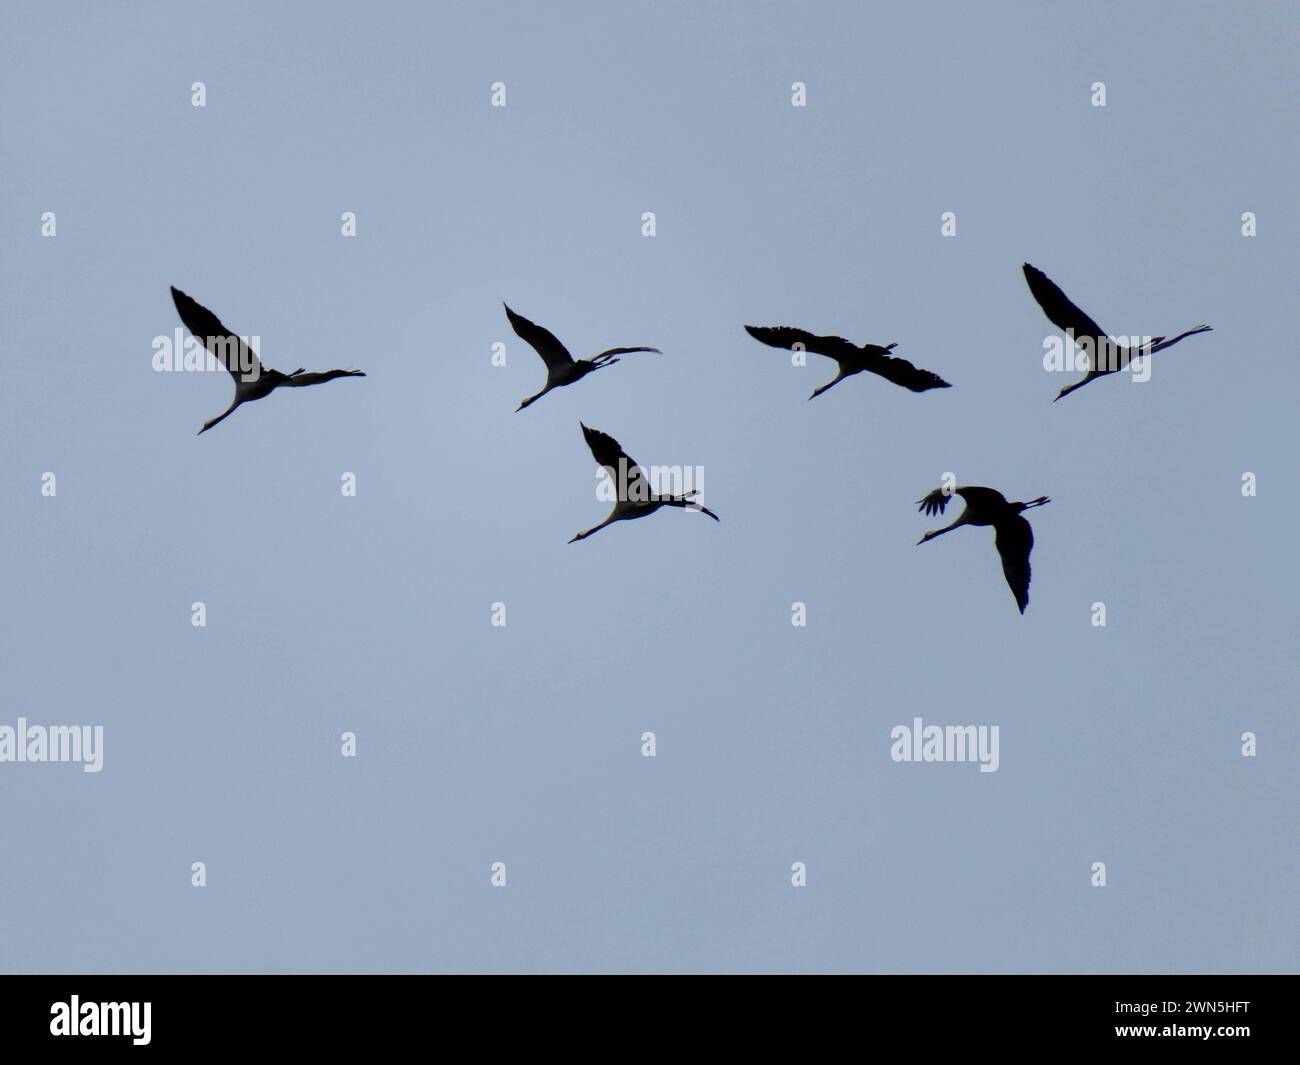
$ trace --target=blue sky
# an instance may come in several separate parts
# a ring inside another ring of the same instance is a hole
[[[1233,972],[1295,969],[1295,568],[1296,22],[1285,4],[641,4],[5,4],[0,15],[0,306],[5,700],[0,719],[104,726],[104,768],[0,763],[0,971],[866,971]],[[152,371],[152,340],[179,325],[167,286],[193,294],[283,370],[358,366],[370,376],[272,396],[195,436],[231,399],[228,378]],[[1149,383],[1111,377],[1053,405],[1064,378],[1041,367],[1046,324],[1019,271],[1034,262],[1114,334],[1161,334],[1209,321],[1215,329],[1156,356]],[[1039,496],[1030,608],[1019,616],[986,530],[963,530],[921,547],[916,501],[947,471],[1020,500]],[[701,466],[721,523],[676,510],[565,543],[604,516],[578,421],[611,432],[641,463]],[[786,324],[886,344],[954,385],[918,396],[863,375],[808,403],[835,367],[815,356],[804,369],[743,334],[743,323]],[[545,380],[541,362],[509,331],[501,301],[552,330],[580,356],[628,343],[659,346],[513,413]],[[915,718],[1000,727],[1000,769],[890,761],[890,730]],[[339,236],[343,211],[357,212],[357,237]]]

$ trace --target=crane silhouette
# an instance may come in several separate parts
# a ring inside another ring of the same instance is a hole
[[[289,374],[263,367],[256,354],[243,340],[224,326],[213,313],[173,285],[170,292],[182,321],[193,336],[203,342],[204,346],[231,374],[235,382],[235,396],[229,408],[222,414],[206,422],[199,431],[199,435],[212,428],[231,414],[242,404],[263,398],[278,388],[311,386],[341,377],[365,377],[362,371],[340,369],[310,373],[301,368]]]
[[[513,330],[534,349],[547,367],[547,385],[539,392],[523,400],[515,412],[521,411],[553,389],[572,384],[598,369],[617,363],[620,355],[638,352],[662,353],[655,347],[617,347],[609,349],[587,359],[575,360],[566,348],[551,332],[516,313],[503,303]]]
[[[839,336],[819,336],[797,328],[785,326],[767,327],[745,325],[745,329],[755,339],[769,346],[790,350],[798,343],[805,350],[831,358],[838,363],[837,377],[811,392],[809,401],[828,390],[845,378],[864,371],[876,374],[895,384],[915,392],[952,387],[949,383],[930,371],[918,368],[909,362],[889,354],[897,345],[896,341],[885,346],[865,344],[860,347]]]
[[[966,504],[960,516],[948,526],[925,533],[918,545],[964,525],[993,526],[995,531],[995,544],[1001,558],[1004,575],[1022,614],[1028,604],[1031,569],[1029,559],[1033,544],[1032,528],[1021,512],[1048,503],[1050,499],[1044,496],[1028,502],[1010,502],[999,492],[988,487],[968,486],[949,489],[935,489],[919,501],[919,511],[932,515],[944,512],[951,494],[961,495]]]
[[[1023,272],[1031,292],[1049,320],[1063,331],[1070,331],[1076,342],[1087,339],[1093,354],[1084,378],[1062,389],[1054,402],[1098,378],[1127,368],[1134,357],[1151,354],[1169,347],[1190,336],[1211,330],[1210,325],[1202,324],[1171,337],[1155,337],[1142,346],[1135,348],[1112,341],[1096,322],[1069,299],[1059,287],[1040,270],[1028,263],[1023,263]]]
[[[614,522],[645,517],[665,506],[700,510],[716,521],[721,520],[711,510],[691,500],[700,490],[693,489],[679,496],[657,496],[652,492],[648,481],[640,467],[625,453],[617,441],[607,434],[580,423],[584,437],[594,457],[611,481],[615,490],[615,502],[609,516],[599,524],[576,534],[568,543],[584,539]]]

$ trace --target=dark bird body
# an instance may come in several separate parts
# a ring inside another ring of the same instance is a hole
[[[642,470],[623,450],[617,441],[606,433],[588,427],[580,423],[584,437],[593,456],[613,483],[616,497],[614,505],[608,517],[596,526],[576,534],[568,543],[584,539],[614,522],[645,517],[665,506],[699,510],[718,522],[718,516],[707,508],[691,500],[699,491],[694,489],[679,496],[653,496],[649,483]]]
[[[828,390],[845,378],[863,372],[873,373],[895,384],[915,392],[951,387],[949,383],[930,371],[918,368],[909,362],[889,354],[897,346],[896,342],[883,346],[865,344],[860,347],[839,336],[819,336],[797,328],[785,326],[765,327],[745,325],[745,329],[752,337],[769,346],[790,350],[798,343],[804,350],[832,358],[839,366],[837,377],[811,392],[810,400]]]
[[[618,347],[609,349],[587,359],[575,360],[562,343],[548,330],[519,315],[503,304],[513,330],[534,349],[547,367],[547,385],[539,392],[523,400],[515,412],[522,410],[555,388],[572,384],[598,369],[617,363],[620,355],[638,352],[660,353],[659,349],[651,347]]]
[[[1010,502],[999,492],[986,486],[956,487],[946,494],[943,488],[936,489],[919,501],[919,510],[929,515],[943,513],[951,494],[961,495],[966,504],[961,515],[949,526],[925,533],[918,545],[963,525],[992,526],[995,530],[995,544],[1001,558],[1004,575],[1022,614],[1028,604],[1031,569],[1029,559],[1033,544],[1032,528],[1021,512],[1051,502],[1046,496],[1027,502]]]
[[[1127,369],[1135,357],[1149,355],[1169,347],[1189,336],[1211,330],[1210,326],[1202,324],[1171,337],[1154,337],[1148,343],[1136,348],[1111,341],[1105,331],[1087,314],[1071,301],[1057,285],[1041,271],[1025,262],[1023,272],[1031,293],[1050,321],[1063,331],[1071,333],[1076,341],[1087,340],[1092,360],[1084,378],[1062,389],[1056,400],[1102,376]]]
[[[172,286],[171,293],[180,317],[188,330],[231,374],[235,382],[235,395],[232,404],[224,413],[206,422],[199,431],[199,435],[218,424],[242,404],[264,398],[277,388],[311,386],[341,377],[365,377],[363,372],[337,369],[321,372],[308,373],[301,368],[289,374],[263,367],[257,356],[242,339],[224,326],[214,314],[183,292]]]

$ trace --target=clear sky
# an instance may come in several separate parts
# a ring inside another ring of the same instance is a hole
[[[2,724],[102,724],[105,766],[0,763],[0,971],[1277,971],[1297,968],[1296,530],[1297,26],[1292,4],[408,4],[6,3],[0,6],[0,411]],[[360,367],[369,377],[271,395],[196,438],[232,395],[225,374],[155,373],[150,344],[180,325],[167,286],[193,294],[283,370]],[[1109,377],[1053,405],[1068,376],[1042,369],[1046,324],[1019,271],[1037,264],[1113,334],[1215,328],[1156,356],[1150,382]],[[986,528],[915,544],[936,523],[914,505],[946,472],[1024,500],[1040,495],[1029,611],[1017,613]],[[609,431],[642,463],[704,467],[706,502],[723,520],[670,510],[566,544],[605,515],[578,421]],[[815,355],[803,369],[743,334],[743,323],[786,324],[886,344],[954,385],[918,396],[864,374],[807,403],[835,367]],[[659,346],[513,413],[545,380],[541,361],[508,330],[503,299],[585,355],[619,344]],[[918,716],[927,723],[998,725],[1000,769],[891,761],[889,730]]]

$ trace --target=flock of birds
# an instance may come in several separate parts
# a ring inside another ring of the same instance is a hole
[[[951,525],[925,533],[918,545],[965,525],[992,527],[1004,574],[1022,615],[1028,605],[1033,532],[1022,512],[1050,502],[1044,495],[1028,502],[1009,501],[997,490],[980,486],[938,487],[917,502],[926,515],[943,514],[952,494],[961,495],[966,507]],[[229,409],[204,424],[199,435],[217,425],[244,403],[263,398],[278,388],[311,386],[343,377],[365,377],[362,371],[339,369],[310,373],[301,368],[288,374],[263,367],[242,338],[225,327],[213,313],[173,286],[173,300],[184,325],[235,378],[235,394]],[[1088,367],[1083,378],[1059,391],[1058,400],[1098,378],[1128,368],[1135,357],[1147,356],[1212,327],[1202,324],[1170,337],[1154,337],[1138,348],[1117,344],[1044,273],[1026,262],[1022,269],[1031,293],[1049,320],[1082,348]],[[763,344],[780,349],[808,351],[833,359],[839,368],[835,378],[811,392],[810,401],[856,373],[868,372],[916,393],[952,386],[938,375],[891,354],[897,343],[856,345],[841,337],[816,335],[797,328],[745,326],[746,332]],[[618,521],[646,517],[664,506],[699,510],[718,522],[718,516],[694,500],[696,490],[673,496],[653,493],[643,471],[611,435],[580,423],[588,448],[616,489],[614,506],[604,521],[573,536],[572,544]],[[616,364],[624,354],[660,351],[647,346],[617,347],[577,360],[552,333],[505,306],[507,317],[515,333],[536,351],[548,371],[544,388],[519,403],[520,412],[556,388],[572,385],[599,369]]]

